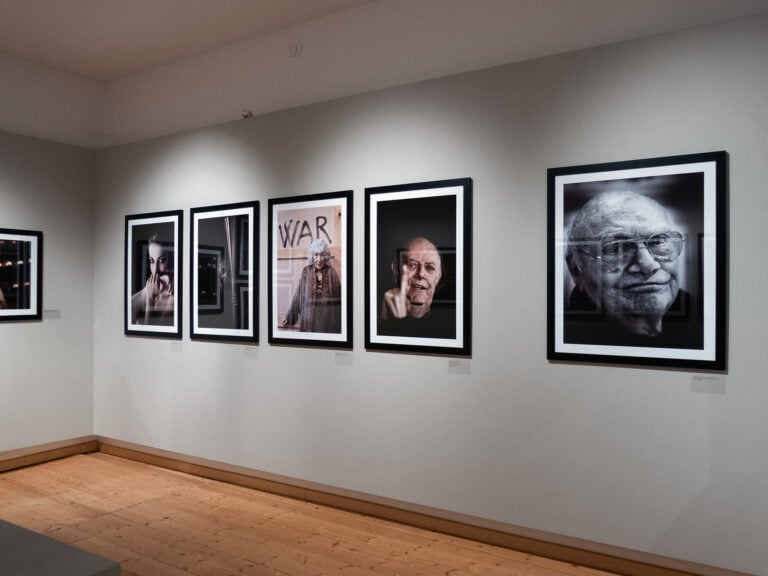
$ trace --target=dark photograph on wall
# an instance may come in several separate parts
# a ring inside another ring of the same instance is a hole
[[[366,303],[365,308],[366,348],[386,350],[461,355],[471,355],[471,211],[472,179],[457,179],[370,188],[366,188]]]
[[[38,320],[42,318],[42,232],[0,228],[0,321],[29,320]]]
[[[191,209],[191,238],[190,267],[191,272],[190,338],[258,343],[258,230],[259,202],[248,202],[197,208]]]
[[[125,216],[125,334],[172,338],[180,339],[182,335],[181,307],[182,289],[182,251],[181,244],[183,217],[182,210]]]
[[[725,151],[632,161],[549,169],[548,174],[548,359],[685,367],[720,370],[725,368],[725,292],[727,155]]]
[[[295,344],[352,348],[352,191],[336,192],[269,200],[269,342],[275,344]]]

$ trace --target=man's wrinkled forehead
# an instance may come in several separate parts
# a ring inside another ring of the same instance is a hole
[[[439,252],[435,246],[432,243],[425,239],[418,239],[409,243],[406,249],[405,254],[407,259],[415,259],[421,261],[430,261],[440,265],[441,259]]]
[[[574,224],[574,232],[581,236],[598,236],[608,233],[615,233],[623,230],[629,233],[671,226],[671,220],[666,210],[656,201],[640,194],[630,193],[617,194],[605,193],[593,199],[582,210]]]

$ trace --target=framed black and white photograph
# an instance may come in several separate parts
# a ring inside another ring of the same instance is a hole
[[[269,200],[269,342],[275,344],[295,344],[352,348],[352,191],[342,191]]]
[[[196,208],[191,208],[191,232],[190,268],[191,272],[190,337],[196,339],[232,341],[258,343],[258,302],[259,202],[253,201],[240,203]]]
[[[689,155],[550,169],[548,173],[548,359],[617,363],[720,370],[725,368],[726,344],[726,223],[727,155],[724,151]]]
[[[366,188],[365,304],[366,348],[374,349],[460,355],[471,355],[471,269],[472,247],[471,212],[472,180],[468,178],[370,188]]]
[[[0,321],[31,320],[38,320],[42,318],[42,232],[0,228]]]
[[[140,335],[181,339],[182,335],[182,236],[183,216],[182,210],[125,216],[125,275],[124,314],[126,335]]]

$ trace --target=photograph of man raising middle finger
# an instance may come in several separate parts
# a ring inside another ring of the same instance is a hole
[[[366,329],[368,339],[365,346],[405,350],[469,354],[470,329],[469,324],[471,276],[470,271],[471,179],[454,180],[367,189],[368,198],[367,211],[369,233]]]

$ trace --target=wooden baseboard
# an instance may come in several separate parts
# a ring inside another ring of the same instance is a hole
[[[96,436],[92,436],[0,453],[0,472],[7,471],[74,455],[98,451],[116,456],[194,475],[362,514],[553,559],[628,576],[752,576],[748,574],[563,536],[417,505],[298,480]]]
[[[101,452],[178,471],[375,517],[523,552],[628,576],[751,576],[743,573],[558,535],[462,515],[374,496],[348,491],[232,466],[100,437],[98,447]]]
[[[91,436],[60,442],[42,445],[0,453],[0,472],[21,468],[70,456],[98,451],[99,445],[97,437]]]

